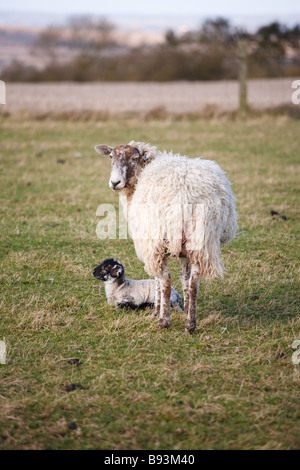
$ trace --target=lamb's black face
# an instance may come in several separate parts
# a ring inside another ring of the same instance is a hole
[[[124,276],[124,269],[121,263],[120,263],[116,260],[112,258],[111,258],[104,260],[101,264],[94,269],[93,273],[94,277],[103,281],[107,281],[111,279],[115,279],[120,278],[123,274]]]

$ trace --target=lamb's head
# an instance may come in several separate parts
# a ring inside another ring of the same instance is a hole
[[[146,160],[146,155],[141,153],[137,147],[130,145],[121,145],[114,147],[115,148],[105,145],[98,145],[93,148],[100,154],[110,156],[112,165],[111,175],[110,176],[109,185],[112,190],[119,191],[125,188],[133,188],[135,185],[141,172]]]
[[[101,264],[94,269],[93,273],[94,277],[103,281],[113,281],[118,279],[119,281],[123,276],[124,278],[124,269],[121,263],[116,260],[112,258],[111,258],[104,260]]]

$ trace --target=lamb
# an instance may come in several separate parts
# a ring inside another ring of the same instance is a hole
[[[235,200],[228,181],[223,171],[215,162],[198,158],[193,159],[176,154],[159,151],[156,147],[140,142],[131,141],[127,144],[114,147],[99,144],[94,148],[99,154],[110,156],[112,167],[109,184],[110,188],[119,193],[120,198],[137,255],[144,264],[146,272],[155,279],[156,285],[155,302],[153,314],[159,317],[159,328],[166,328],[170,327],[170,307],[171,281],[168,265],[168,258],[181,259],[180,276],[184,297],[184,311],[186,315],[186,333],[194,333],[196,326],[196,313],[199,278],[212,278],[223,275],[224,269],[221,259],[220,246],[235,238],[237,230],[237,217],[235,207]]]
[[[108,303],[109,304],[115,304],[118,308],[125,307],[135,309],[143,309],[149,307],[153,307],[155,300],[155,281],[150,279],[144,280],[136,280],[126,279],[123,265],[118,261],[112,258],[108,258],[95,268],[93,272],[94,277],[105,282],[105,291]],[[182,300],[180,296],[172,286],[171,289],[170,306],[182,312],[181,306]]]

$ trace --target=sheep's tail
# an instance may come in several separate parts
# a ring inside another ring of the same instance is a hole
[[[202,277],[206,278],[223,277],[224,271],[224,267],[221,258],[220,245],[222,226],[222,218],[219,210],[213,210],[205,205],[196,205],[191,208],[192,213],[184,225],[184,235],[186,240],[185,249],[188,257],[193,264],[198,264]]]
[[[190,253],[190,260],[198,263],[203,277],[208,278],[223,277],[225,270],[221,258],[221,244],[227,244],[236,237],[236,233],[238,229],[237,217],[233,201],[233,203],[223,207],[221,211],[204,206],[200,206],[200,214],[198,210],[196,222],[192,217],[192,223],[190,223],[192,230],[187,225],[187,239],[186,248]],[[191,235],[189,238],[189,232]]]

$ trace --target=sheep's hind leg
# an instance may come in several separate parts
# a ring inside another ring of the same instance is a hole
[[[189,302],[189,282],[191,270],[191,267],[190,262],[188,258],[182,258],[181,261],[180,274],[180,278],[182,286],[184,299],[184,311],[188,316]]]
[[[155,302],[154,307],[152,313],[152,317],[158,317],[160,313],[161,299],[161,291],[160,280],[161,279],[157,278],[155,280]]]
[[[168,328],[170,325],[170,307],[171,285],[171,277],[167,265],[165,265],[162,272],[160,279],[161,297],[161,301],[159,317],[159,328]]]
[[[196,325],[196,321],[197,297],[199,287],[199,283],[200,271],[198,264],[192,264],[191,269],[191,273],[189,281],[189,303],[186,322],[185,332],[191,334],[195,332]]]

